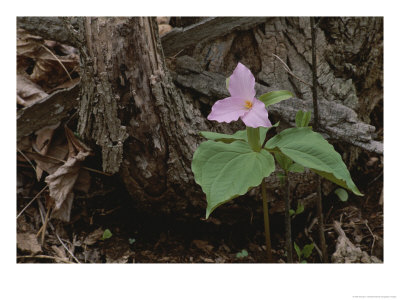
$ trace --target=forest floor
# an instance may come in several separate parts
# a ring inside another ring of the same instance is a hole
[[[94,197],[90,199],[76,199],[71,214],[71,222],[49,221],[43,245],[36,236],[42,224],[39,203],[42,199],[28,207],[18,219],[18,241],[24,239],[23,245],[19,245],[17,250],[18,262],[23,263],[66,262],[109,263],[266,263],[265,243],[262,214],[254,215],[252,219],[244,217],[234,224],[226,224],[216,221],[206,221],[202,219],[183,219],[176,215],[151,215],[136,210],[134,201],[125,193],[121,187],[106,195]],[[329,258],[335,252],[338,236],[332,225],[333,221],[339,221],[349,240],[362,250],[383,260],[383,206],[380,202],[383,184],[382,166],[380,162],[363,153],[356,164],[363,167],[353,176],[366,197],[349,197],[348,202],[342,202],[337,199],[324,199],[324,213],[326,217],[326,236]],[[318,232],[313,211],[305,211],[292,221],[293,239],[301,248],[313,239],[318,246]],[[283,215],[273,214],[271,218],[273,261],[281,264],[286,261],[284,249],[284,231]],[[307,263],[320,263],[321,259],[317,251],[313,251]],[[21,211],[30,199],[18,198],[18,211]],[[111,237],[103,239],[103,233],[107,229],[112,233]],[[32,190],[40,190],[39,183]],[[294,252],[295,262],[299,258]]]
[[[245,210],[234,223],[227,224],[218,220],[218,211],[207,221],[202,218],[183,218],[176,214],[163,215],[139,211],[134,200],[130,198],[117,177],[110,177],[113,189],[88,196],[76,194],[69,223],[53,219],[47,222],[46,208],[49,203],[47,193],[38,194],[46,185],[40,172],[23,157],[18,148],[17,178],[17,233],[17,263],[230,263],[266,263],[265,243],[262,212],[249,215]],[[365,197],[350,196],[347,202],[341,202],[335,195],[323,198],[323,207],[325,219],[325,233],[330,261],[338,246],[338,234],[333,227],[335,220],[339,222],[349,241],[369,256],[374,256],[383,261],[383,156],[361,152],[351,172],[354,180]],[[17,46],[18,62],[18,109],[29,106],[58,89],[66,88],[75,84],[78,77],[78,57],[76,51],[70,47],[28,35],[20,30]],[[292,219],[292,238],[301,248],[313,242],[319,245],[315,211],[310,209]],[[271,214],[273,262],[286,263],[283,214]],[[379,103],[371,116],[371,122],[377,129],[379,138],[383,140],[383,103]],[[307,259],[307,263],[321,263],[321,258],[316,248]],[[42,142],[43,149],[47,147],[47,142],[61,133],[54,130],[42,136],[48,140]],[[48,161],[41,161],[42,169],[54,167]],[[246,206],[246,197],[242,197],[235,202]],[[262,206],[261,202],[248,201],[253,206]],[[43,223],[47,224],[44,236],[41,230]],[[359,257],[348,262],[363,262]],[[67,149],[65,140],[61,146]],[[294,260],[299,260],[294,252]],[[96,182],[96,175],[91,179]],[[260,207],[253,207],[255,212]],[[73,130],[73,120],[70,125]],[[35,142],[38,147],[38,138]]]

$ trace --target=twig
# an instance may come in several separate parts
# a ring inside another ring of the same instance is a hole
[[[371,247],[371,257],[372,255],[372,254],[376,240],[376,238],[368,224],[368,220],[365,220],[364,224],[365,224],[371,234],[371,235],[373,239],[373,241]]]
[[[64,65],[54,53],[44,45],[41,45],[44,49],[50,53],[60,64],[64,70],[67,74],[70,80],[72,81],[72,77],[70,75],[68,71]]]
[[[34,170],[36,174],[36,169],[35,167],[29,158],[17,147],[17,151],[25,158],[32,167]]]
[[[30,258],[38,258],[47,259],[58,260],[65,263],[70,263],[74,264],[74,263],[68,260],[62,258],[56,257],[45,255],[27,255],[25,256],[17,256],[17,259]]]
[[[40,191],[39,191],[37,195],[25,206],[17,216],[16,218],[18,219],[21,215],[33,202],[35,200],[39,197],[42,192],[44,192],[44,190],[49,186],[47,185]]]
[[[313,124],[314,130],[318,132],[320,128],[319,120],[317,86],[317,74],[316,51],[316,28],[314,18],[310,17],[311,32],[312,42],[312,71],[313,79],[312,92],[313,104],[314,120]],[[322,251],[323,257],[323,262],[328,264],[328,258],[325,238],[324,229],[324,223],[322,211],[322,202],[321,183],[321,179],[319,175],[317,175],[317,200],[316,202],[317,206],[318,226],[319,230],[320,246]]]
[[[61,159],[51,156],[37,152],[28,151],[28,153],[30,153],[44,157],[49,158],[55,160],[59,162],[66,163],[66,161],[62,159]],[[108,173],[98,170],[83,166],[81,168],[92,172],[101,174],[107,176],[112,176],[112,174]]]
[[[63,242],[60,237],[59,237],[57,233],[55,233],[56,236],[62,245],[67,251],[76,262],[80,264],[80,262],[68,248]]]
[[[297,79],[297,80],[310,87],[312,87],[313,86],[309,83],[305,81],[293,73],[291,70],[283,60],[278,56],[274,54],[271,54],[274,56],[283,64],[284,68],[289,74]]]

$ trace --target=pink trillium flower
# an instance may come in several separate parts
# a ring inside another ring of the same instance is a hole
[[[268,113],[264,103],[256,98],[255,97],[255,78],[249,69],[239,62],[236,68],[230,78],[229,83],[229,90],[231,97],[219,100],[213,105],[211,113],[207,116],[208,120],[212,120],[229,123],[232,121],[236,121],[240,117],[246,126],[255,128],[260,127],[271,127],[272,125],[268,117]]]

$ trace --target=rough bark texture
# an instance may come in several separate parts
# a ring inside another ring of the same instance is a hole
[[[201,114],[175,87],[165,66],[157,31],[157,25],[152,18],[87,18],[82,23],[80,30],[84,43],[81,47],[83,68],[82,81],[83,86],[79,117],[79,132],[85,139],[94,140],[102,149],[104,171],[114,173],[119,171],[130,194],[143,204],[154,205],[162,200],[164,208],[171,209],[176,206],[182,209],[190,203],[189,199],[198,200],[202,198],[192,195],[200,190],[193,184],[193,177],[190,169],[191,157],[199,142],[198,130],[207,129]]]

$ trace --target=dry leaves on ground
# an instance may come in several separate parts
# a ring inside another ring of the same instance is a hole
[[[40,37],[32,35],[21,29],[17,29],[17,103],[24,107],[32,105],[57,89],[65,88],[74,84],[78,78],[79,58],[77,50],[75,48],[52,41],[47,41]]]

